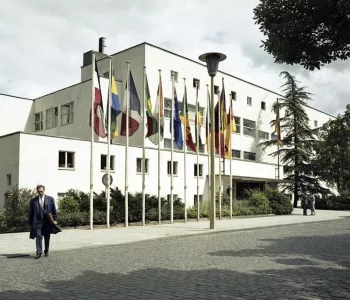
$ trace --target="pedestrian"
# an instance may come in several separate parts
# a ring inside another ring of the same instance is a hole
[[[303,215],[307,215],[308,202],[308,198],[307,193],[305,196],[305,193],[302,197],[302,203],[303,211]]]
[[[315,198],[314,194],[310,193],[309,196],[309,206],[311,211],[311,215],[315,215]]]
[[[45,249],[44,250],[45,257],[49,256],[50,235],[51,233],[55,234],[62,231],[56,226],[58,217],[55,204],[54,198],[45,194],[45,187],[42,185],[38,185],[36,189],[38,194],[38,196],[30,200],[29,218],[30,234],[30,239],[36,239],[36,254],[35,259],[39,259],[42,254],[42,240],[44,236]]]

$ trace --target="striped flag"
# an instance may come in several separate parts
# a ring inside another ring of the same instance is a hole
[[[206,136],[207,152],[210,153],[210,140],[211,130],[211,126],[210,119],[209,121],[211,115],[210,108],[210,98],[209,89],[207,89],[207,102],[206,125]]]
[[[237,130],[233,112],[232,104],[232,100],[230,105],[229,112],[227,116],[227,125],[225,139],[225,158],[231,159],[231,146],[232,148],[231,141],[231,134],[235,132]]]
[[[195,118],[195,124],[196,142],[196,146],[199,152],[199,149],[202,144],[201,135],[202,117],[200,111],[199,103],[197,103],[197,112]],[[198,141],[197,138],[197,130],[198,132]],[[198,91],[197,92],[198,94]]]
[[[183,100],[183,104],[182,111],[180,117],[180,118],[183,124],[185,124],[185,119],[186,121],[186,144],[192,151],[196,152],[196,147],[193,141],[193,140],[191,132],[190,121],[188,112],[187,95],[187,89],[185,85],[185,90]]]
[[[152,111],[152,103],[149,88],[148,82],[147,75],[145,75],[146,85],[146,102],[147,102],[146,106],[147,126],[147,133],[145,137],[148,138],[158,133],[158,123],[156,119],[154,117]],[[150,139],[153,144],[154,140],[155,139]]]
[[[111,128],[110,132],[111,136],[111,143],[113,139],[113,138],[118,137],[118,133],[117,118],[120,114],[121,112],[121,108],[117,89],[114,76],[112,76],[111,80],[111,99],[112,97],[111,105],[110,110],[111,108]]]

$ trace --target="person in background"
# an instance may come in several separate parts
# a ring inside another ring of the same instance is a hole
[[[30,200],[29,218],[30,234],[30,239],[36,239],[36,254],[35,259],[39,259],[42,254],[42,238],[44,237],[45,244],[45,248],[44,252],[46,258],[49,252],[50,238],[50,234],[53,233],[55,234],[61,230],[56,227],[58,217],[55,204],[54,198],[45,194],[45,187],[42,185],[38,185],[37,190],[38,196]]]
[[[311,215],[315,215],[315,195],[310,193],[309,196],[309,206],[311,211]]]
[[[306,194],[305,193],[302,197],[302,201],[303,215],[307,215],[308,203],[308,195]]]

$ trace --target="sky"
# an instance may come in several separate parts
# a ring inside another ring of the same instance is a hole
[[[347,97],[350,93],[350,61],[337,61],[316,71],[308,71],[299,66],[295,66],[275,64],[273,58],[260,47],[264,38],[253,18],[253,8],[260,2],[256,0],[82,0],[62,0],[58,1],[36,0],[1,0],[0,13],[0,93],[29,98],[34,98],[80,82],[80,70],[83,60],[83,53],[92,50],[98,50],[98,37],[106,37],[106,53],[111,54],[143,42],[147,42],[195,60],[203,53],[217,51],[227,54],[227,59],[220,64],[220,70],[279,93],[283,81],[279,75],[281,71],[288,71],[313,95],[309,105],[333,115],[341,114],[349,102]]]

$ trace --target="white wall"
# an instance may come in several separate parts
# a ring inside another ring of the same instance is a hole
[[[20,131],[24,131],[27,121],[27,120],[30,115],[31,108],[34,100],[29,99],[0,94],[0,110],[2,114],[0,124],[0,136]]]
[[[16,187],[19,182],[19,157],[20,137],[20,133],[17,133],[9,135],[0,137],[0,208],[3,206],[5,198],[4,194],[8,191],[10,191],[12,187]],[[11,184],[8,184],[7,179],[7,174],[11,175]]]

